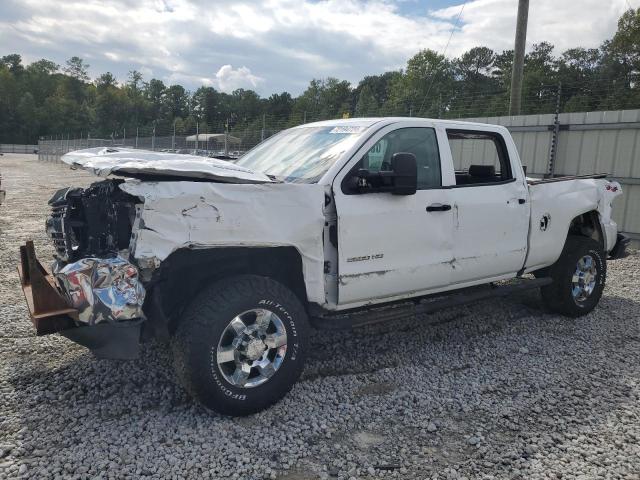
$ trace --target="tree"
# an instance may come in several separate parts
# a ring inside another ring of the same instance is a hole
[[[140,92],[140,87],[143,81],[143,77],[141,73],[137,70],[133,70],[128,72],[128,79],[127,86],[136,94]]]
[[[632,9],[627,10],[621,17],[618,22],[618,28],[612,40],[606,43],[604,48],[606,52],[612,59],[630,70],[640,71],[640,7],[636,10]]]
[[[64,70],[68,75],[78,80],[85,82],[89,80],[88,71],[89,65],[84,62],[80,57],[74,56],[66,61],[66,66]]]
[[[111,72],[106,72],[99,77],[96,81],[96,85],[99,91],[112,87],[116,87],[117,83],[116,79]]]
[[[149,103],[149,121],[154,122],[160,121],[166,87],[165,85],[161,80],[153,78],[149,82],[144,84],[144,95]]]
[[[284,119],[289,117],[293,108],[294,100],[288,92],[283,92],[280,94],[273,94],[267,99],[266,112],[277,119]]]
[[[15,75],[19,75],[24,71],[24,67],[22,65],[22,57],[18,54],[12,54],[1,57],[0,62],[8,68],[9,72]]]
[[[203,86],[191,93],[180,85],[166,86],[160,78],[144,82],[141,72],[130,70],[126,83],[120,85],[109,71],[90,82],[87,64],[79,57],[70,57],[62,71],[55,62],[43,58],[25,66],[20,55],[15,53],[0,57],[0,142],[35,142],[40,135],[87,133],[108,136],[114,131],[131,131],[138,127],[149,133],[156,126],[159,132],[172,131],[174,122],[178,134],[194,133],[197,125],[204,131],[222,131],[227,127],[250,142],[261,140],[263,125],[267,135],[286,127],[316,120],[342,117],[346,113],[362,116],[381,115],[407,115],[458,118],[507,114],[513,51],[495,52],[483,45],[470,49],[454,59],[448,59],[433,50],[422,50],[409,59],[404,69],[366,76],[354,87],[347,81],[335,78],[313,79],[302,93],[295,97],[287,92],[275,93],[265,99],[252,90],[240,89],[228,94]],[[558,82],[562,82],[561,111],[583,111],[640,107],[640,9],[629,9],[620,17],[616,33],[598,48],[570,48],[557,57],[551,44],[544,42],[534,45],[526,55],[523,87],[524,113],[550,113],[556,109]]]
[[[554,46],[546,41],[533,45],[532,51],[525,55],[524,74],[522,97],[523,107],[530,113],[554,112],[557,100],[558,70],[558,62],[553,55]]]
[[[59,70],[60,66],[54,62],[46,59],[42,59],[32,63],[27,67],[27,71],[31,73],[45,75],[52,75]]]
[[[201,87],[197,89],[192,98],[190,109],[191,113],[197,121],[203,120],[210,125],[216,130],[223,130],[225,119],[229,117],[231,112],[228,106],[223,104],[222,99],[222,95],[217,92],[213,87]]]
[[[169,119],[179,118],[183,118],[187,116],[189,111],[189,96],[186,90],[180,85],[171,85],[166,91],[164,98],[164,103],[165,107],[164,111]]]
[[[355,113],[357,117],[365,117],[374,116],[377,114],[378,106],[374,95],[369,85],[365,85],[360,91],[357,101],[355,109]]]
[[[404,115],[410,114],[431,117],[439,117],[448,105],[447,99],[451,94],[454,82],[454,74],[451,62],[433,50],[426,49],[419,52],[408,61],[406,71],[392,83],[390,101],[392,109],[390,113]]]
[[[26,92],[20,100],[17,106],[17,117],[21,130],[23,142],[28,143],[37,133],[39,128],[38,121],[38,110],[33,96],[30,92]]]
[[[377,75],[365,76],[354,90],[353,95],[354,99],[358,99],[363,88],[368,87],[375,99],[377,105],[382,106],[388,102],[391,94],[391,85],[401,77],[402,77],[403,73],[399,71],[392,71]]]
[[[495,52],[487,47],[475,47],[464,53],[459,59],[453,62],[457,74],[464,80],[479,81],[488,79],[492,72],[496,58]]]

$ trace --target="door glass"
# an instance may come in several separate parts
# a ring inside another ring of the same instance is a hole
[[[456,185],[481,185],[505,181],[513,178],[508,157],[504,143],[498,134],[491,132],[482,132],[458,130],[447,130],[447,134],[453,159],[456,178]]]
[[[383,170],[391,170],[391,157],[396,153],[412,153],[416,156],[417,168],[417,185],[418,189],[432,188],[441,186],[441,175],[439,151],[434,128],[400,128],[388,133],[374,145],[362,159],[356,169],[363,168],[367,169],[371,172],[377,172]]]
[[[372,171],[376,172],[381,170],[382,165],[388,145],[388,142],[385,137],[376,143],[367,154],[365,157],[364,167]]]

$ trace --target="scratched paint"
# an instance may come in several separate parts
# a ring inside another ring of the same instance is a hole
[[[134,225],[135,238],[131,246],[131,253],[140,265],[157,265],[179,248],[203,248],[233,246],[262,247],[289,246],[295,247],[301,255],[305,282],[309,300],[321,304],[325,303],[324,284],[324,272],[323,231],[325,218],[323,213],[324,199],[324,187],[316,184],[241,184],[181,181],[177,182],[145,182],[129,179],[119,186],[124,191],[144,200],[138,221],[139,229]]]
[[[590,211],[597,211],[607,241],[606,250],[612,249],[616,240],[617,226],[611,217],[611,203],[615,197],[621,194],[621,186],[616,182],[612,182],[602,179],[577,179],[568,181],[544,183],[529,186],[531,203],[531,220],[528,254],[526,262],[527,271],[551,264],[558,259],[562,251],[571,221],[576,217]],[[544,230],[540,229],[540,220],[551,211],[551,219]]]

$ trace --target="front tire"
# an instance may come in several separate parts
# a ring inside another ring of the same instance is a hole
[[[240,275],[214,284],[204,289],[188,306],[175,333],[172,343],[175,370],[181,383],[194,398],[206,407],[224,415],[240,416],[255,413],[268,407],[282,398],[291,389],[303,370],[309,328],[306,313],[298,298],[282,284],[269,278],[251,275]]]
[[[549,276],[553,279],[553,283],[540,289],[543,301],[550,310],[571,317],[577,317],[585,315],[592,311],[600,301],[606,281],[606,271],[607,267],[605,254],[599,243],[590,238],[578,236],[569,236],[562,253],[557,262],[544,271],[544,276]],[[542,276],[538,272],[535,276]]]

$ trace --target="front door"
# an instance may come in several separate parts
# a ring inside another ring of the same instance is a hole
[[[354,304],[373,298],[392,298],[406,295],[411,296],[433,289],[447,286],[451,280],[453,212],[445,207],[450,204],[449,189],[442,189],[442,175],[436,131],[430,127],[416,127],[415,121],[407,126],[402,123],[387,127],[366,143],[347,169],[347,174],[338,176],[333,188],[337,206],[339,272],[338,301],[339,305]],[[415,195],[394,195],[390,193],[354,193],[344,186],[351,175],[361,168],[376,171],[389,169],[391,156],[400,152],[410,152],[416,156],[418,171],[418,189]]]

